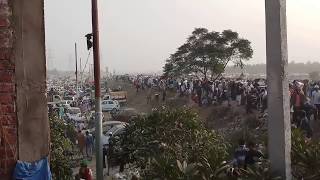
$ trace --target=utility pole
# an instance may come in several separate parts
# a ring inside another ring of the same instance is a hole
[[[76,73],[75,71],[76,77],[76,95],[78,99],[78,72],[77,57],[77,45],[75,42],[75,63]]]
[[[99,38],[99,30],[98,9],[98,0],[92,0],[92,22],[93,42],[93,46],[94,68],[94,72],[95,94],[95,101],[96,123],[96,130],[95,128],[96,136],[96,179],[99,180],[103,180],[103,157],[102,148],[103,148],[101,139],[102,135],[102,119],[101,98],[101,94],[100,89],[101,91],[100,80],[100,59]]]
[[[291,169],[291,125],[290,118],[289,95],[289,85],[287,75],[288,58],[287,45],[287,33],[286,10],[286,0],[265,0],[266,20],[266,43],[267,65],[268,96],[268,141],[269,158],[271,162],[271,170],[274,175],[277,175],[283,177],[280,179],[292,180]]]
[[[81,57],[79,58],[80,64],[80,86],[82,89],[82,73],[83,75],[82,66]]]

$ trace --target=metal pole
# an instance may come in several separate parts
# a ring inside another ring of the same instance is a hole
[[[76,77],[76,95],[78,99],[78,72],[77,57],[77,45],[75,42],[75,64],[76,68],[75,66],[76,69],[76,73],[75,71]]]
[[[268,143],[269,157],[271,164],[271,170],[273,174],[280,176],[284,179],[288,180],[292,180],[291,169],[291,125],[290,118],[289,95],[289,83],[287,75],[288,58],[287,45],[287,34],[286,11],[286,0],[265,0],[266,7],[266,43],[267,65],[268,95]]]
[[[98,0],[92,0],[92,23],[93,41],[93,45],[94,67],[94,73],[95,93],[95,97],[96,125],[96,179],[99,180],[103,180],[103,158],[101,136],[102,138],[102,111],[101,107],[100,76],[100,64],[99,35],[99,31],[98,10]]]
[[[82,73],[83,75],[82,66],[81,57],[79,58],[80,66],[80,86],[82,89]]]

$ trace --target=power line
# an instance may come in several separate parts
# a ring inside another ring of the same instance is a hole
[[[91,48],[88,53],[87,59],[84,67],[82,71],[83,74],[85,70],[89,59],[91,52]]]

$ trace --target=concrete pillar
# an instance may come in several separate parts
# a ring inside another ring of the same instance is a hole
[[[287,52],[287,38],[286,15],[286,0],[266,0],[266,39],[267,69],[268,91],[268,137],[269,142],[268,144],[269,156],[271,163],[271,170],[275,175],[279,175],[288,180],[292,179],[291,170],[291,161],[290,157],[291,149],[291,127],[290,118],[289,95],[289,86],[287,76],[288,53]]]
[[[20,0],[12,0],[13,7],[13,13],[15,34],[14,57],[16,65],[15,68],[16,94],[16,105],[18,128],[18,159],[22,161],[33,162],[45,157],[49,155],[49,125],[46,94],[46,67],[45,44],[44,13],[44,0],[30,0],[26,1]]]

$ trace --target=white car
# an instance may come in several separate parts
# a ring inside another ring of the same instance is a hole
[[[112,100],[104,100],[103,102],[102,100],[101,108],[102,106],[102,111],[119,111],[120,109],[120,105],[118,101]]]
[[[68,109],[72,108],[71,107],[71,105],[72,101],[68,100],[63,100],[59,102],[61,103],[60,104]]]
[[[68,118],[69,119],[77,122],[79,121],[83,121],[86,119],[82,116],[80,108],[74,107],[72,107],[68,109],[66,113],[66,114]]]

